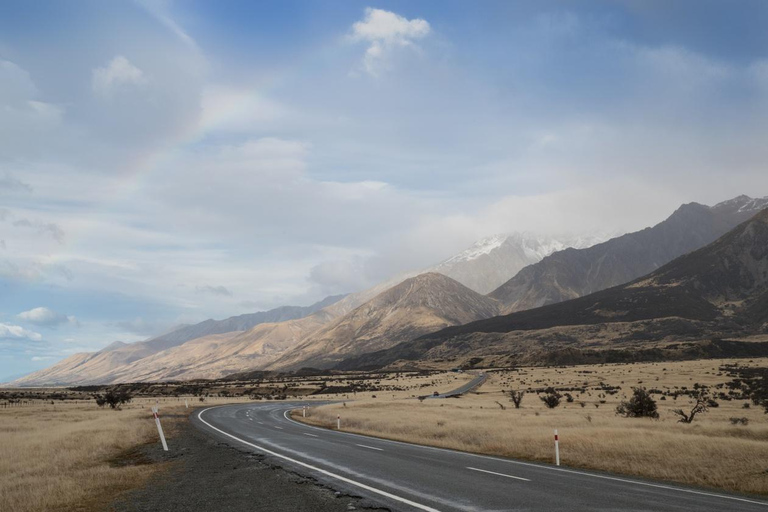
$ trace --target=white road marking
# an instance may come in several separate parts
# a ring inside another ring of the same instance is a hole
[[[485,455],[454,451],[449,449],[379,438],[374,438],[379,441],[430,450],[462,455],[494,461],[531,467],[544,470],[556,471],[578,475],[620,482],[630,484],[650,487],[686,493],[706,496],[760,505],[768,507],[768,502],[752,500],[744,498],[675,487],[666,485],[631,480],[624,478],[614,477],[558,467],[501,458]],[[326,429],[310,425],[294,420],[287,415],[290,410],[285,410],[284,417],[289,421],[301,426],[334,434],[358,437],[371,440],[371,436]]]
[[[383,449],[370,446],[361,444],[356,444],[356,446],[363,447],[369,449],[380,451],[383,451]]]
[[[303,433],[304,435],[314,437],[320,437],[314,434],[308,433]]]
[[[241,439],[218,428],[213,426],[202,418],[202,414],[212,408],[208,408],[198,412],[198,419],[210,428],[220,433],[244,444],[276,457],[283,459],[336,479],[386,497],[393,500],[409,505],[415,508],[429,512],[441,512],[433,508],[367,485],[348,478],[300,461],[275,452]]]
[[[472,467],[467,467],[467,469],[480,472],[496,475],[514,479],[525,481],[532,481],[529,479],[506,474],[485,470]]]
[[[274,426],[274,428],[279,429],[283,430],[282,429],[284,428],[278,426]]]

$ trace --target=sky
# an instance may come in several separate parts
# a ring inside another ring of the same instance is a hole
[[[402,272],[431,265],[492,234],[519,231],[549,234],[631,231],[660,222],[686,201],[713,204],[740,194],[768,196],[768,4],[764,2],[656,1],[344,1],[35,1],[8,1],[0,6],[0,380],[39,369],[76,352],[97,350],[116,340],[131,342],[164,332],[175,325],[263,310],[283,305],[307,305],[328,295],[359,290]]]

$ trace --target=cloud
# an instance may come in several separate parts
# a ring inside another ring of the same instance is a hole
[[[116,91],[142,87],[149,82],[143,71],[131,63],[128,59],[123,56],[118,55],[111,60],[106,66],[94,69],[92,79],[92,89],[98,94],[105,97],[111,97]]]
[[[22,339],[32,341],[42,341],[42,335],[38,333],[25,329],[19,326],[2,323],[0,323],[0,339]]]
[[[37,220],[31,220],[26,218],[22,218],[13,222],[14,227],[34,229],[39,234],[46,234],[50,236],[59,243],[64,243],[65,235],[63,229],[57,224],[52,222],[48,223]]]
[[[312,285],[318,287],[321,295],[332,295],[357,291],[372,285],[372,281],[366,275],[366,269],[361,258],[354,258],[351,260],[336,260],[323,262],[311,268],[308,279]]]
[[[431,29],[429,24],[426,20],[418,18],[410,20],[393,12],[372,8],[366,8],[364,19],[353,24],[349,38],[354,41],[362,41],[369,44],[363,59],[363,69],[372,76],[378,76],[388,65],[388,60],[393,52],[399,48],[408,47],[416,47],[414,41],[421,39],[430,34]]]
[[[79,326],[79,323],[75,316],[61,314],[45,307],[39,307],[21,313],[16,316],[20,319],[39,326],[54,327],[64,324]]]
[[[18,179],[6,173],[2,176],[0,176],[0,193],[4,190],[13,191],[32,192],[32,188],[29,184],[25,183]]]
[[[151,320],[147,320],[141,317],[136,317],[135,319],[126,321],[116,322],[114,326],[130,333],[145,336],[154,336],[167,330],[170,325],[166,322]]]
[[[230,290],[223,286],[214,286],[206,285],[204,286],[197,286],[195,290],[199,293],[213,294],[214,295],[231,297],[233,294]]]

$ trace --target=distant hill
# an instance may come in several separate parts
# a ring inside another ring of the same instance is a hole
[[[504,313],[526,310],[575,298],[631,281],[656,269],[682,255],[707,245],[749,218],[768,205],[768,198],[754,199],[744,196],[740,196],[712,207],[694,203],[683,205],[667,219],[653,227],[621,236],[585,249],[568,249],[551,254],[539,262],[525,268],[489,295],[500,302]]]
[[[600,360],[600,350],[616,359],[637,357],[656,358],[707,355],[724,350],[745,351],[746,355],[768,352],[768,208],[708,246],[678,258],[648,275],[626,284],[568,301],[448,328],[393,347],[346,361],[338,366],[343,369],[382,367],[399,361],[464,361],[473,357],[484,362],[533,364]],[[738,345],[721,341],[721,337],[750,338],[748,342]]]
[[[193,325],[183,326],[163,335],[140,342],[128,344],[116,341],[98,352],[75,354],[48,368],[32,373],[10,383],[19,386],[80,384],[110,382],[115,378],[115,372],[153,355],[178,347],[191,340],[203,337],[247,330],[263,323],[278,322],[305,317],[343,300],[345,295],[333,296],[307,307],[286,306],[263,312],[236,316],[221,321],[209,320]]]
[[[492,316],[498,313],[497,304],[491,299],[479,294],[450,278],[439,273],[425,273],[406,280],[382,293],[344,316],[339,318],[312,334],[300,344],[265,368],[271,370],[297,369],[302,367],[327,368],[347,357],[389,347],[401,341],[407,340],[449,325],[457,325]]]

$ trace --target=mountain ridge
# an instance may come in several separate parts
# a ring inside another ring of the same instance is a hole
[[[509,362],[509,355],[522,354],[525,364],[532,364],[532,356],[549,363],[548,354],[563,350],[594,351],[601,343],[611,349],[618,347],[625,351],[629,348],[663,350],[670,339],[683,339],[691,342],[690,349],[696,353],[696,340],[730,335],[740,337],[758,335],[766,338],[766,343],[752,347],[768,351],[768,315],[765,308],[768,303],[768,208],[708,245],[678,258],[649,274],[626,284],[567,301],[447,328],[379,352],[365,355],[338,365],[340,369],[379,367],[394,364],[398,359],[413,360],[439,357],[463,357],[492,354]],[[610,334],[614,338],[605,342]]]

